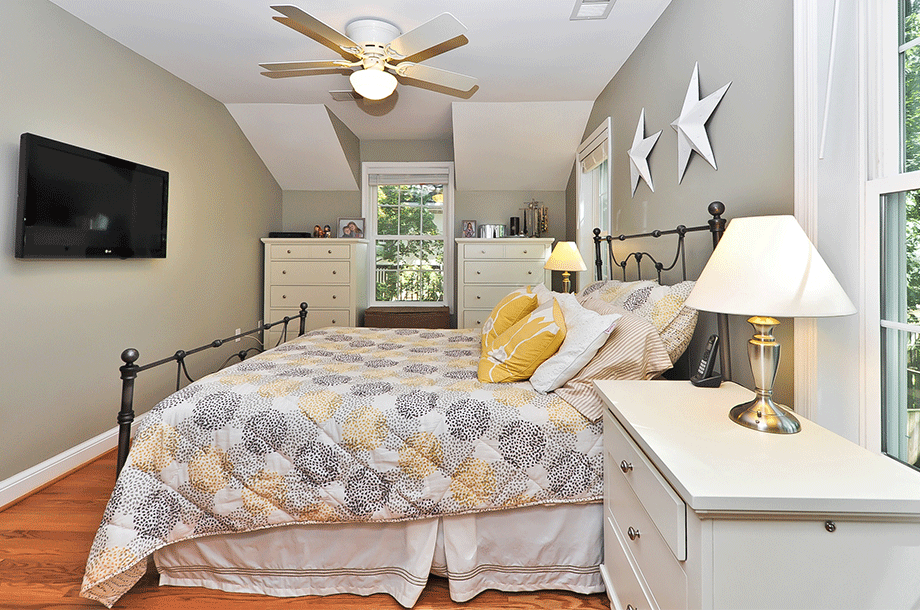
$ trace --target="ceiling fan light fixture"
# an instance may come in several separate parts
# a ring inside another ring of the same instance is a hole
[[[372,100],[378,100],[383,99],[392,94],[396,87],[397,83],[397,79],[391,74],[385,71],[381,68],[368,68],[356,71],[350,75],[349,79],[355,91],[363,97]]]

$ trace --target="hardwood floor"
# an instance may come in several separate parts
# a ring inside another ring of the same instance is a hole
[[[101,604],[79,597],[79,591],[88,552],[110,493],[114,476],[115,454],[111,452],[32,496],[0,512],[0,609],[66,610],[80,608],[104,608]],[[201,588],[159,587],[155,570],[148,570],[147,575],[116,604],[116,608],[190,610],[257,608],[261,609],[290,608],[337,610],[397,609],[402,607],[390,597],[382,594],[366,597],[343,595],[323,597],[277,598],[257,595],[228,593]],[[446,580],[431,576],[428,585],[414,608],[421,610],[456,608],[522,610],[534,609],[585,610],[606,610],[609,606],[605,594],[583,595],[560,592],[508,593],[486,591],[464,605],[450,601]]]

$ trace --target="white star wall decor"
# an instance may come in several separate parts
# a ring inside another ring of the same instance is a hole
[[[716,163],[705,126],[732,82],[730,82],[701,100],[699,96],[699,83],[698,64],[696,62],[680,115],[671,125],[677,133],[678,145],[679,184],[683,179],[692,151],[696,151],[700,155],[716,170]]]
[[[640,177],[645,180],[652,192],[654,192],[654,188],[648,163],[648,157],[656,143],[662,132],[660,131],[653,135],[646,138],[644,135],[645,131],[645,116],[643,107],[641,112],[632,144],[628,152],[630,163],[630,167],[632,186],[632,196],[634,197],[639,181]]]

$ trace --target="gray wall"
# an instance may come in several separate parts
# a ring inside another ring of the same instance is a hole
[[[608,115],[612,118],[612,170],[613,224],[615,233],[630,233],[706,223],[706,204],[717,199],[726,203],[728,217],[793,213],[793,34],[792,3],[749,0],[726,2],[719,0],[674,0],[643,41],[597,99],[584,133],[587,137]],[[715,170],[694,152],[682,182],[678,185],[677,138],[671,124],[679,114],[695,63],[699,63],[700,96],[706,96],[731,81],[731,86],[706,127],[719,169]],[[655,192],[642,181],[632,198],[628,155],[642,108],[646,114],[646,136],[663,131],[649,158]],[[753,387],[745,347],[752,330],[742,317],[732,317],[733,377],[742,384]],[[775,394],[782,403],[792,404],[792,320],[784,320],[776,333],[784,348]],[[707,235],[687,239],[691,255],[689,272],[697,275],[711,249]],[[715,330],[714,315],[705,313],[690,355],[698,359],[706,336]],[[567,190],[568,218],[574,218],[574,187]]]
[[[0,481],[114,427],[120,397],[119,354],[129,345],[141,350],[141,364],[256,323],[261,316],[261,236],[281,226],[281,191],[223,105],[121,46],[45,0],[7,0],[0,4],[0,118],[0,189],[6,211],[0,217],[0,334],[6,346],[0,370]],[[170,174],[167,258],[160,260],[50,261],[16,260],[14,253],[19,135],[27,131],[167,170]],[[168,390],[175,372],[142,374],[137,387],[137,412],[145,411]],[[209,360],[222,362],[225,355],[213,355]],[[193,374],[205,365],[192,363]]]

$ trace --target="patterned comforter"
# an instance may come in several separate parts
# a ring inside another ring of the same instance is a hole
[[[601,423],[591,422],[554,394],[535,393],[528,382],[484,385],[476,380],[480,335],[468,330],[442,330],[329,328],[318,330],[198,381],[162,401],[145,417],[106,510],[87,563],[81,595],[110,606],[145,574],[146,558],[158,548],[187,538],[252,530],[294,523],[400,521],[542,504],[599,501],[602,497]]]

